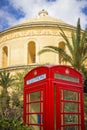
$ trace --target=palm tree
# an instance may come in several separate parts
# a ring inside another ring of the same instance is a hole
[[[9,72],[4,71],[0,72],[0,87],[1,85],[3,89],[1,94],[0,97],[0,103],[2,111],[2,113],[3,115],[7,107],[8,108],[9,107],[9,103],[10,97],[7,90],[8,88],[9,87],[13,84],[14,80],[13,76],[11,76]]]
[[[62,29],[59,27],[61,32],[60,33],[60,34],[63,38],[65,42],[66,47],[68,48],[69,52],[67,52],[61,48],[60,47],[52,46],[46,46],[38,53],[41,54],[45,52],[50,52],[50,51],[61,55],[63,59],[64,60],[68,62],[72,67],[82,72],[86,71],[85,70],[84,62],[87,60],[87,40],[86,42],[87,34],[87,30],[86,30],[82,32],[81,30],[80,23],[80,19],[78,19],[76,31],[74,31],[71,33],[71,37],[72,43],[71,40],[70,42],[68,38]]]

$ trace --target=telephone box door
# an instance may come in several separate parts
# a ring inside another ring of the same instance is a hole
[[[81,107],[84,105],[81,105],[82,96],[80,90],[77,90],[73,89],[73,88],[72,86],[70,90],[70,86],[58,84],[57,84],[53,86],[57,87],[53,89],[55,89],[56,97],[56,115],[55,113],[56,117],[56,130],[83,130],[83,126],[81,126],[85,123],[84,122],[81,115],[81,112],[83,108]],[[62,87],[59,87],[60,86]],[[82,123],[83,121],[83,124]]]
[[[34,88],[34,89],[27,90],[25,95],[26,95],[25,99],[26,101],[26,105],[24,106],[26,106],[25,110],[26,108],[25,112],[27,112],[23,115],[25,115],[25,123],[30,126],[31,129],[34,130],[43,130],[44,129],[43,126],[44,128],[43,123],[43,117],[44,117],[43,113],[44,99],[43,94],[44,96],[44,89],[43,88],[39,89],[39,86],[38,88]]]

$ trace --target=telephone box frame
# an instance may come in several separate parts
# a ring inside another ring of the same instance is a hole
[[[37,67],[31,70],[24,78],[24,104],[23,115],[24,123],[28,125],[35,130],[67,130],[70,128],[76,130],[84,130],[84,106],[83,91],[82,78],[82,74],[77,71],[74,69],[68,66],[58,65],[52,65],[54,66],[48,65],[50,66],[45,66]],[[32,102],[31,100],[30,102],[30,94],[34,93],[35,92],[39,93],[40,99],[40,101],[38,100]],[[31,108],[35,108],[33,107],[30,108],[30,104],[32,106],[34,106],[35,102],[37,104],[39,104],[39,113],[38,110],[34,110],[38,112],[32,112]],[[35,114],[35,118],[36,120],[36,114],[38,118],[37,120],[37,123],[32,121],[31,120],[31,116]],[[68,95],[66,98],[65,99],[64,94],[67,95],[69,94],[70,96],[70,93],[74,95],[75,97],[75,99],[72,98],[70,99]],[[28,94],[28,99],[29,101],[27,103],[27,96]],[[71,115],[72,119],[70,121],[70,117]],[[69,104],[68,108],[67,109],[67,104]],[[70,108],[70,103],[72,107]],[[73,111],[72,109],[73,106]],[[68,120],[69,117],[69,122]],[[76,97],[75,95],[76,93]],[[27,107],[28,105],[28,109]]]

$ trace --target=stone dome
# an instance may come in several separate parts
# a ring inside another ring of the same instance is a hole
[[[27,19],[21,23],[15,26],[14,26],[11,28],[10,29],[16,28],[31,27],[37,27],[38,25],[38,27],[42,26],[40,27],[45,26],[46,27],[47,26],[51,26],[52,28],[52,26],[56,27],[59,26],[67,28],[73,28],[75,27],[71,25],[67,23],[66,23],[63,21],[62,20],[51,17],[47,14],[49,13],[43,9],[44,10],[41,10],[38,14],[36,18]]]

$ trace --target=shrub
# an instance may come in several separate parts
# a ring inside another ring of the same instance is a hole
[[[24,125],[22,120],[18,120],[17,118],[11,119],[9,119],[5,117],[1,117],[0,120],[0,130],[32,130],[28,127],[30,126]]]

